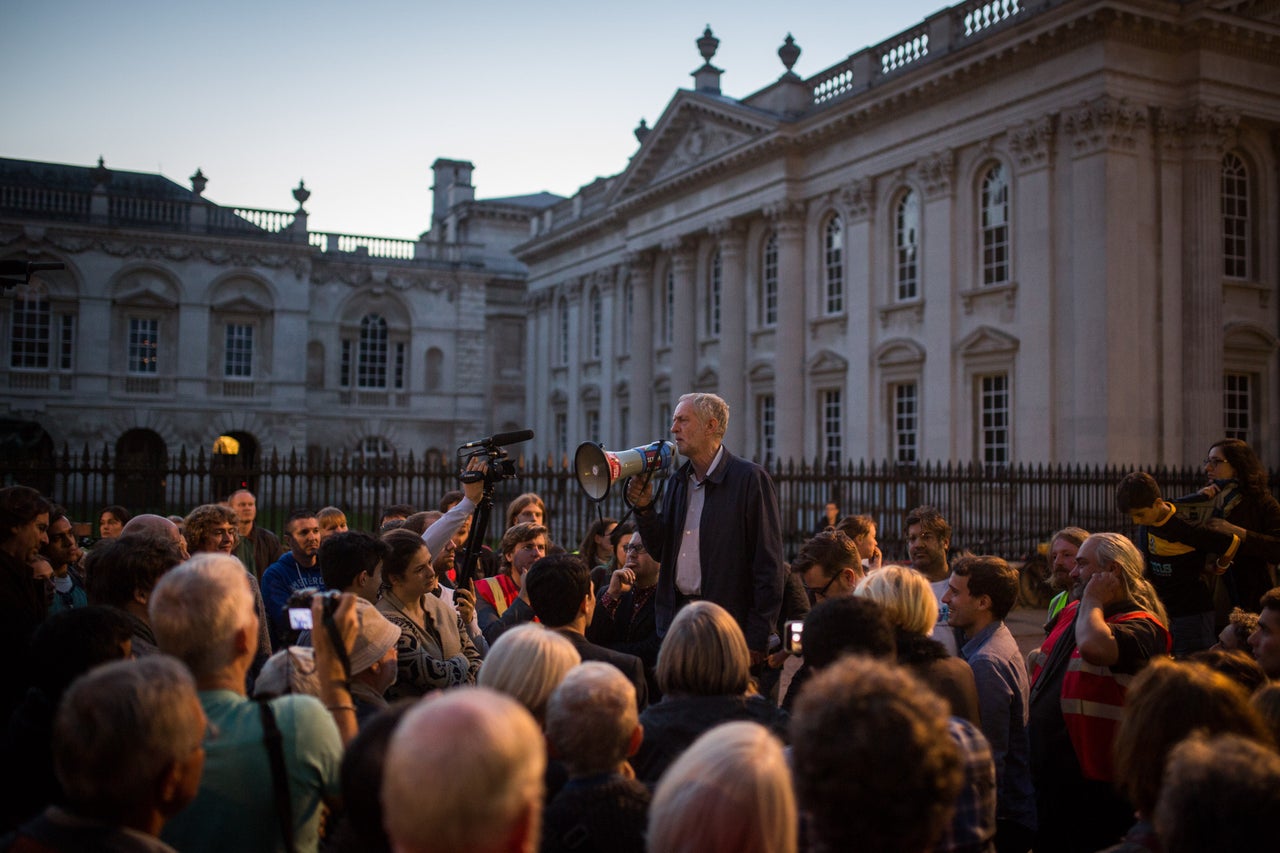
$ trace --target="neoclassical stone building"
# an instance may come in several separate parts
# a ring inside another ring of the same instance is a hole
[[[653,125],[638,128],[639,149],[622,171],[543,211],[516,255],[528,265],[528,417],[542,451],[569,452],[585,438],[625,448],[664,436],[676,397],[687,390],[716,390],[734,406],[726,444],[757,459],[1192,464],[1224,432],[1250,440],[1271,465],[1280,459],[1277,287],[1280,264],[1280,2],[976,0],[954,6],[805,80],[790,71],[799,51],[789,36],[779,52],[785,73],[761,90],[737,99],[721,91],[710,29],[698,43],[705,61]]]
[[[461,441],[523,426],[525,383],[523,352],[525,270],[508,249],[528,236],[532,216],[560,198],[549,194],[476,201],[468,161],[439,160],[433,165],[435,210],[430,228],[416,241],[308,231],[304,205],[310,194],[300,182],[293,213],[216,205],[203,197],[207,179],[198,169],[187,188],[156,174],[0,159],[0,259],[65,263],[65,271],[37,273],[30,284],[0,295],[0,448],[19,457],[106,446],[117,459],[154,460],[181,447],[244,457],[273,448],[313,455],[325,450],[375,459],[392,454],[451,454]]]

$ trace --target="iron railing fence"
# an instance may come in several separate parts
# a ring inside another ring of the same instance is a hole
[[[902,464],[860,461],[838,466],[807,462],[777,463],[770,470],[777,488],[788,557],[817,529],[824,504],[835,501],[842,514],[863,513],[876,519],[881,548],[888,560],[906,557],[904,519],[909,510],[924,503],[937,506],[953,527],[952,547],[1019,559],[1068,523],[1093,531],[1131,529],[1114,507],[1114,486],[1135,466],[1033,465],[990,466],[962,463]],[[220,455],[182,449],[161,459],[115,458],[106,447],[96,451],[86,446],[74,452],[67,448],[49,458],[0,458],[0,484],[27,483],[68,508],[71,518],[95,524],[102,506],[119,503],[135,513],[185,514],[196,505],[224,498],[241,486],[254,490],[259,508],[259,524],[277,531],[292,508],[332,505],[343,508],[353,529],[373,529],[384,506],[402,502],[420,509],[435,509],[444,493],[459,487],[453,460],[394,455],[376,460],[350,454],[260,453],[255,464],[229,464]],[[499,538],[507,506],[519,493],[531,491],[542,495],[548,510],[547,524],[555,541],[572,549],[598,514],[620,517],[627,511],[618,486],[597,506],[578,487],[568,459],[516,458],[517,476],[496,486],[489,539]],[[1200,467],[1153,467],[1148,469],[1171,498],[1192,493],[1206,482]],[[1280,472],[1271,472],[1271,484],[1276,492]]]

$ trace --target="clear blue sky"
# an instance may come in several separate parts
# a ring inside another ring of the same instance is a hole
[[[599,176],[620,172],[638,147],[631,132],[643,117],[652,127],[676,90],[693,85],[689,73],[702,63],[694,43],[708,22],[722,43],[713,63],[725,70],[721,87],[728,96],[742,97],[774,81],[784,71],[775,52],[789,31],[803,51],[795,70],[805,78],[924,19],[947,4],[941,0],[801,2],[750,0],[655,0],[627,4],[582,0],[463,2],[233,0],[199,4],[185,0],[0,0],[0,156],[88,165],[102,155],[110,168],[159,172],[182,184],[199,166],[210,180],[205,195],[220,204],[292,210],[291,190],[302,177],[313,194],[307,205],[312,230],[413,238],[428,227],[432,163],[438,157],[471,160],[478,198],[551,191],[565,196]]]

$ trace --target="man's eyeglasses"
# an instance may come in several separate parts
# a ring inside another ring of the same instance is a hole
[[[641,545],[632,544],[630,545],[624,546],[623,550],[627,555],[644,553],[646,549]]]
[[[834,574],[821,589],[816,589],[811,587],[805,586],[806,591],[811,598],[815,600],[821,599],[825,597],[830,587],[840,575],[840,571]]]

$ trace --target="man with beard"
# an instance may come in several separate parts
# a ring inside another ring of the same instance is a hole
[[[1032,674],[1029,707],[1030,756],[1037,806],[1038,834],[1033,848],[1039,853],[1098,850],[1118,841],[1132,821],[1132,808],[1118,796],[1113,786],[1112,748],[1124,701],[1126,683],[1154,656],[1167,655],[1172,647],[1165,610],[1152,586],[1144,577],[1143,556],[1127,537],[1114,533],[1095,533],[1080,546],[1072,576],[1076,586],[1073,600],[1059,614],[1041,650],[1042,660]]]
[[[1046,635],[1055,617],[1067,605],[1073,585],[1071,574],[1074,568],[1076,554],[1080,546],[1089,537],[1089,532],[1077,527],[1068,526],[1054,534],[1050,542],[1050,569],[1049,584],[1056,593],[1049,604],[1045,629]]]
[[[269,623],[268,627],[273,651],[288,645],[290,631],[287,612],[288,600],[293,593],[306,589],[326,590],[324,579],[318,563],[318,555],[321,539],[319,522],[315,512],[310,510],[294,510],[288,516],[285,526],[286,541],[291,548],[267,568],[262,577],[262,591]]]
[[[906,518],[907,538],[911,566],[929,581],[938,605],[938,621],[931,634],[932,638],[942,644],[950,655],[956,655],[959,647],[955,631],[948,623],[948,609],[943,600],[950,576],[948,558],[952,529],[950,525],[934,506],[922,505],[911,511]]]
[[[598,594],[594,617],[586,631],[586,636],[592,643],[639,657],[645,665],[651,696],[656,696],[656,680],[651,677],[656,663],[660,642],[656,632],[654,599],[660,567],[657,561],[645,551],[640,533],[632,533],[624,550],[626,562],[611,575],[608,586]]]

